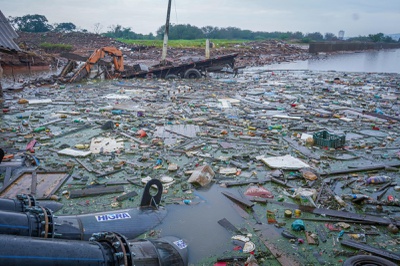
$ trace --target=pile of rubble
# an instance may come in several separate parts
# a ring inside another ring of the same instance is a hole
[[[63,203],[62,214],[75,214],[125,208],[137,203],[137,196],[149,180],[158,178],[164,185],[161,203],[167,209],[177,208],[185,215],[187,205],[198,211],[197,224],[190,225],[211,241],[208,247],[199,246],[200,239],[191,237],[193,230],[186,231],[181,223],[180,237],[185,238],[192,255],[191,264],[202,265],[219,261],[265,265],[278,262],[282,265],[340,265],[351,256],[369,253],[384,260],[400,262],[398,229],[400,225],[399,206],[400,177],[399,98],[400,74],[384,74],[296,71],[267,71],[247,69],[237,77],[219,75],[199,80],[160,80],[150,79],[114,80],[81,84],[60,85],[5,92],[5,106],[1,128],[1,141],[7,157],[0,165],[3,182],[2,197],[13,197],[17,193],[32,194],[31,188],[35,187],[35,196],[40,199],[53,199]],[[238,223],[233,219],[222,217],[226,211],[237,212],[244,219]],[[204,218],[222,226],[212,230],[201,226]],[[168,234],[174,227],[162,227],[151,234]],[[46,174],[53,174],[52,184],[41,182]],[[219,249],[232,241],[233,245],[227,250]],[[225,208],[212,210],[221,203]],[[176,214],[168,219],[178,219]],[[285,46],[281,50],[293,49]],[[233,236],[227,238],[226,231]]]
[[[161,48],[151,47],[147,47],[133,44],[129,45],[118,41],[114,39],[91,33],[83,33],[79,32],[67,33],[57,33],[53,32],[43,33],[35,33],[19,32],[19,37],[15,40],[23,49],[31,53],[30,55],[10,56],[6,55],[2,56],[2,65],[17,65],[26,66],[26,64],[18,59],[23,58],[29,58],[29,56],[35,56],[34,60],[30,60],[32,65],[57,65],[58,60],[65,60],[62,53],[52,54],[48,54],[39,46],[43,43],[62,44],[67,44],[73,46],[71,53],[88,58],[95,49],[107,46],[114,46],[123,51],[127,63],[132,65],[145,62],[151,65],[159,63],[161,56]],[[310,57],[307,46],[303,47],[286,43],[282,41],[270,40],[265,41],[245,42],[239,45],[228,45],[224,47],[218,47],[212,48],[211,52],[213,56],[223,55],[233,53],[239,53],[236,63],[237,67],[252,66],[258,66],[275,63],[306,59]],[[174,60],[178,60],[184,57],[204,57],[204,48],[169,48],[168,53],[168,57]]]

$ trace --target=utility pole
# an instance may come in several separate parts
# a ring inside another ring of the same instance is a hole
[[[168,39],[169,30],[169,26],[171,6],[171,1],[173,0],[169,0],[168,5],[167,16],[166,20],[164,36],[163,45],[162,56],[161,61],[164,62],[165,62],[166,57],[167,53]]]

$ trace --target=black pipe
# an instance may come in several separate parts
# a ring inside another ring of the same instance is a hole
[[[63,205],[61,203],[49,200],[41,201],[37,201],[32,195],[26,194],[20,194],[16,196],[16,199],[11,199],[1,198],[0,201],[0,210],[6,211],[21,212],[26,212],[28,208],[36,206],[40,206],[45,207],[49,209],[53,212],[55,212],[61,209]]]
[[[97,213],[67,216],[53,216],[50,210],[43,207],[33,207],[27,212],[14,212],[0,211],[0,234],[6,234],[26,236],[50,238],[58,238],[76,240],[89,240],[93,233],[104,231],[112,231],[117,232],[129,238],[135,238],[159,224],[165,217],[167,212],[164,208],[155,209],[151,207],[120,210]]]
[[[182,241],[175,237],[166,237],[155,240],[129,240],[117,233],[104,232],[95,234],[90,241],[83,241],[33,238],[18,236],[4,235],[0,236],[0,265],[6,265],[10,266],[17,265],[43,266],[54,265],[62,266],[67,265],[104,265],[111,266],[115,265],[136,266],[160,266],[164,265],[173,266],[187,266],[187,248]]]
[[[25,207],[25,212],[20,212],[0,211],[0,234],[7,234],[48,238],[58,238],[74,240],[88,240],[95,233],[105,231],[117,232],[128,238],[135,238],[159,224],[166,217],[166,210],[158,206],[160,202],[163,189],[162,184],[159,180],[154,179],[149,181],[144,190],[141,203],[141,208],[118,210],[79,215],[61,216],[54,216],[50,209],[40,206],[35,206],[36,202],[32,196],[21,195],[19,196],[25,204],[33,207]],[[156,195],[151,195],[150,190],[152,185],[156,185],[157,189]]]

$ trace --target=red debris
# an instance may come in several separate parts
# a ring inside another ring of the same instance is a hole
[[[261,186],[250,186],[245,192],[244,194],[248,196],[255,196],[263,198],[272,198],[274,197],[272,193],[268,190]]]

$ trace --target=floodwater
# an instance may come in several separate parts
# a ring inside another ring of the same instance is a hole
[[[170,204],[165,204],[168,211],[167,216],[163,222],[154,229],[160,230],[162,236],[170,235],[182,238],[189,245],[189,263],[192,265],[199,265],[199,262],[211,256],[219,255],[223,256],[224,252],[228,250],[232,250],[233,245],[228,241],[232,234],[219,224],[218,221],[225,218],[238,228],[242,227],[246,227],[247,221],[240,216],[233,207],[232,201],[225,197],[221,192],[226,190],[232,192],[236,189],[226,189],[221,187],[217,184],[213,184],[208,188],[197,189],[193,192],[195,196],[191,201],[191,204]],[[400,73],[400,49],[392,50],[340,54],[329,56],[319,56],[319,59],[313,59],[291,63],[284,63],[266,66],[258,69],[304,69],[322,71],[336,70],[334,71]],[[42,72],[29,72],[31,80],[40,73],[48,73],[53,74],[54,72],[50,70]],[[263,218],[263,223],[266,219],[265,214],[265,206],[260,206],[263,211],[259,216]],[[268,265],[272,266],[275,261],[268,261]],[[257,169],[261,178],[263,174]]]
[[[273,70],[302,70],[325,71],[334,71],[357,72],[366,72],[389,73],[400,73],[400,49],[390,49],[386,50],[373,51],[345,53],[330,55],[319,55],[315,58],[307,60],[276,64],[265,66],[260,69]]]
[[[181,237],[189,247],[189,263],[197,265],[201,261],[208,257],[217,255],[222,256],[223,252],[232,249],[232,244],[227,240],[233,235],[218,223],[218,221],[225,218],[238,227],[245,222],[239,215],[230,205],[234,204],[220,192],[224,191],[228,191],[232,192],[232,189],[221,188],[218,184],[212,184],[208,189],[201,188],[194,191],[195,196],[190,205],[167,205],[168,212],[167,216],[161,224],[154,229],[161,230],[161,234],[165,236],[169,235]]]
[[[50,68],[47,66],[38,66],[36,67],[3,67],[3,71],[2,85],[4,89],[11,88],[17,88],[22,87],[25,82],[30,82],[35,80],[40,77],[47,78],[53,75],[58,75],[63,68],[54,69],[56,68]]]

